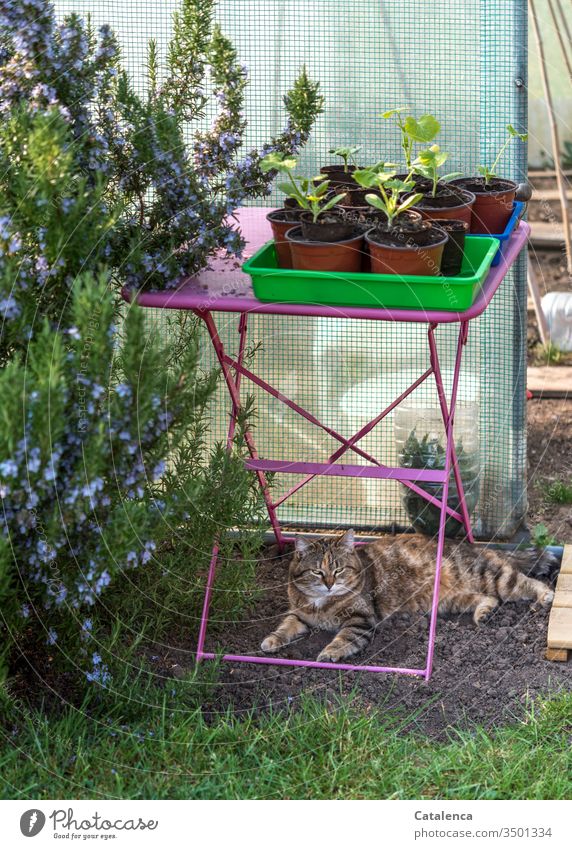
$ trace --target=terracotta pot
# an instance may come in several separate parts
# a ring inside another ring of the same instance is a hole
[[[357,272],[361,271],[363,238],[362,234],[336,242],[323,242],[309,241],[303,238],[301,227],[294,227],[287,232],[286,237],[290,245],[293,267],[297,270],[306,270],[336,272]]]
[[[464,253],[465,237],[469,229],[469,224],[464,220],[460,219],[456,220],[452,219],[436,219],[435,223],[448,234],[449,238],[444,247],[441,266],[441,274],[448,276],[455,276],[459,274],[461,270]]]
[[[365,237],[371,258],[371,271],[375,274],[397,274],[402,276],[409,275],[436,276],[440,273],[443,251],[448,238],[447,234],[439,228],[435,227],[444,237],[434,244],[420,247],[416,246],[407,246],[401,247],[379,244],[373,235],[375,231],[369,231]]]
[[[484,179],[474,178],[461,178],[451,182],[474,193],[476,198],[472,211],[471,233],[486,234],[503,234],[513,210],[513,205],[518,185],[513,181],[494,178],[492,182],[493,188],[489,190],[478,190],[479,186],[484,186]],[[498,184],[498,190],[493,187]]]
[[[313,241],[335,242],[352,237],[356,228],[356,224],[346,220],[344,210],[336,207],[324,214],[319,216],[316,222],[313,221],[313,216],[311,212],[303,212],[300,217],[302,233],[305,239]]]
[[[462,190],[462,203],[452,206],[434,206],[426,205],[425,198],[412,208],[419,212],[424,219],[437,220],[441,220],[448,219],[465,221],[469,227],[471,226],[473,209],[476,199],[475,194],[466,190]]]
[[[326,175],[331,182],[331,185],[343,186],[347,185],[354,186],[356,185],[351,174],[356,170],[356,166],[352,165],[347,166],[349,171],[345,172],[343,164],[339,165],[335,164],[333,165],[324,166],[320,169],[320,173]]]
[[[366,199],[365,200],[367,194],[379,194],[373,189],[364,189],[357,186],[355,182],[353,184],[353,188],[342,186],[337,187],[341,190],[345,192],[345,197],[339,201],[337,205],[347,208],[365,207],[368,206]]]
[[[286,238],[287,231],[292,228],[296,221],[298,221],[302,212],[301,208],[293,209],[289,208],[275,210],[267,214],[266,219],[270,223],[279,267],[284,268],[292,268],[292,260],[290,246]]]
[[[378,223],[382,223],[387,220],[384,212],[368,205],[364,207],[345,208],[346,219],[355,223],[356,227],[362,230],[364,234],[369,230],[376,227]],[[371,271],[371,259],[368,245],[365,241],[362,250],[362,272],[367,273]],[[402,217],[406,218],[410,221],[418,221],[422,220],[420,213],[411,209],[402,213]]]

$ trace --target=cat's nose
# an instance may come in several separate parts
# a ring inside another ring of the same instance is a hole
[[[324,582],[327,588],[330,590],[335,582],[335,579],[332,577],[324,577]]]

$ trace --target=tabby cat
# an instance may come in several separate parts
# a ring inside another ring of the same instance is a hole
[[[405,534],[374,542],[354,549],[354,530],[349,530],[339,538],[297,539],[294,556],[290,565],[288,587],[289,610],[282,622],[260,645],[264,652],[274,653],[312,629],[335,631],[336,635],[318,656],[317,661],[339,662],[362,651],[371,641],[377,623],[395,612],[429,612],[431,608],[437,545],[431,538],[416,534]],[[551,603],[554,593],[548,585],[519,571],[517,563],[530,558],[530,552],[508,555],[462,542],[446,541],[441,571],[439,613],[460,613],[472,611],[477,624],[501,602],[531,599],[546,607]]]

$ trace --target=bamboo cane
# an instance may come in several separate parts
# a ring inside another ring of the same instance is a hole
[[[547,109],[552,141],[552,148],[563,220],[564,236],[566,249],[568,274],[572,275],[572,245],[571,226],[567,196],[566,187],[561,165],[560,142],[553,101],[549,82],[543,41],[535,9],[534,0],[529,0],[530,15],[533,26],[538,53],[544,93]]]
[[[528,256],[527,278],[529,291],[532,299],[542,345],[546,348],[549,344],[550,340],[550,335],[547,321],[541,305],[541,299],[536,274],[534,270],[530,256]]]
[[[556,4],[560,14],[567,39],[570,47],[572,47],[572,35],[569,26],[567,18],[562,5],[561,0],[556,0]]]
[[[568,53],[563,37],[562,31],[557,18],[555,8],[553,4],[553,0],[547,0],[549,9],[554,25],[554,27],[557,37],[563,56],[569,76],[572,82],[572,65],[569,58]]]

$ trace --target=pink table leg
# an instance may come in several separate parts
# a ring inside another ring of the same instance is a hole
[[[446,507],[448,498],[450,473],[452,466],[457,469],[454,443],[453,428],[463,348],[467,338],[467,323],[460,324],[451,395],[451,401],[448,409],[440,367],[434,336],[435,325],[431,325],[428,332],[431,362],[433,368],[446,434],[445,477],[443,486],[438,537],[434,587],[430,620],[425,679],[429,681],[432,672],[439,602],[440,580],[444,547],[447,515]],[[460,474],[454,474],[461,503],[461,510],[467,535],[473,542],[468,513],[464,497],[464,492]]]
[[[232,401],[232,407],[227,436],[227,451],[232,450],[232,442],[235,434],[238,415],[241,409],[240,392],[241,375],[238,368],[233,376],[229,367],[223,360],[224,349],[214,322],[210,313],[199,313],[200,317],[204,320],[211,338],[216,353],[222,368]],[[209,612],[219,552],[219,539],[213,545],[207,578],[199,631],[196,654],[197,662],[205,658],[204,647],[207,629]],[[271,502],[268,484],[264,472],[257,472],[258,478],[278,544],[283,546],[284,540],[277,518],[275,510]],[[239,350],[236,365],[241,366],[244,358],[247,330],[247,313],[241,313],[239,321]],[[258,458],[254,441],[248,429],[244,435],[252,459]]]

